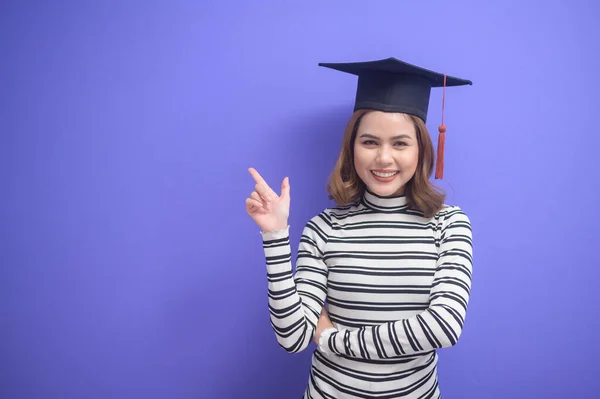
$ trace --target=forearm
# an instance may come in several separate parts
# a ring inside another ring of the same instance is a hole
[[[299,249],[299,261],[297,275],[295,280],[292,271],[292,259],[288,228],[280,231],[268,233],[263,233],[263,246],[265,251],[268,283],[268,297],[270,320],[278,342],[286,351],[295,353],[304,350],[311,342],[319,313],[323,303],[325,293],[322,288],[322,280],[326,278],[326,273],[319,267],[311,263],[316,261]]]
[[[321,350],[326,353],[330,353],[364,359],[384,359],[427,352],[441,348],[449,347],[457,343],[462,331],[464,320],[454,309],[440,305],[430,307],[425,311],[411,318],[370,326],[364,326],[354,330],[328,330],[324,331],[321,341]]]

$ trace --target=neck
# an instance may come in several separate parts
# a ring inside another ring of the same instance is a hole
[[[380,211],[397,211],[404,210],[408,209],[407,200],[404,192],[395,194],[391,196],[381,196],[376,194],[368,189],[365,189],[362,201],[366,206],[372,209]]]

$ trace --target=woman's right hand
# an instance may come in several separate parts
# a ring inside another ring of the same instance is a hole
[[[278,196],[269,186],[257,171],[253,168],[249,168],[249,172],[255,180],[255,187],[249,198],[246,199],[246,210],[249,215],[256,223],[260,227],[263,232],[267,232],[285,229],[288,225],[288,221],[290,206],[290,190],[289,179],[286,177],[283,181],[281,187],[281,195]]]

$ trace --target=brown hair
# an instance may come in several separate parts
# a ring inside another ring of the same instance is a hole
[[[422,119],[411,115],[407,115],[414,125],[419,148],[418,163],[414,176],[406,183],[405,192],[407,203],[410,208],[420,211],[427,217],[432,217],[442,208],[445,197],[444,193],[429,181],[434,168],[434,151],[432,142],[426,126]],[[341,151],[335,166],[330,176],[327,186],[329,197],[341,206],[346,206],[360,198],[364,193],[365,185],[356,172],[354,166],[354,143],[357,131],[362,118],[369,110],[362,109],[354,112],[346,126],[343,138]]]

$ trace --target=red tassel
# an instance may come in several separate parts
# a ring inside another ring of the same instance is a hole
[[[435,177],[437,179],[443,179],[444,161],[444,154],[445,136],[446,128],[443,124],[438,127],[439,133],[438,139],[437,154],[436,170]]]
[[[444,81],[442,101],[442,124],[438,127],[439,133],[438,140],[437,155],[436,168],[435,179],[443,179],[444,163],[444,157],[445,137],[446,127],[444,124],[444,108],[445,102],[446,80],[446,76],[444,73]]]

